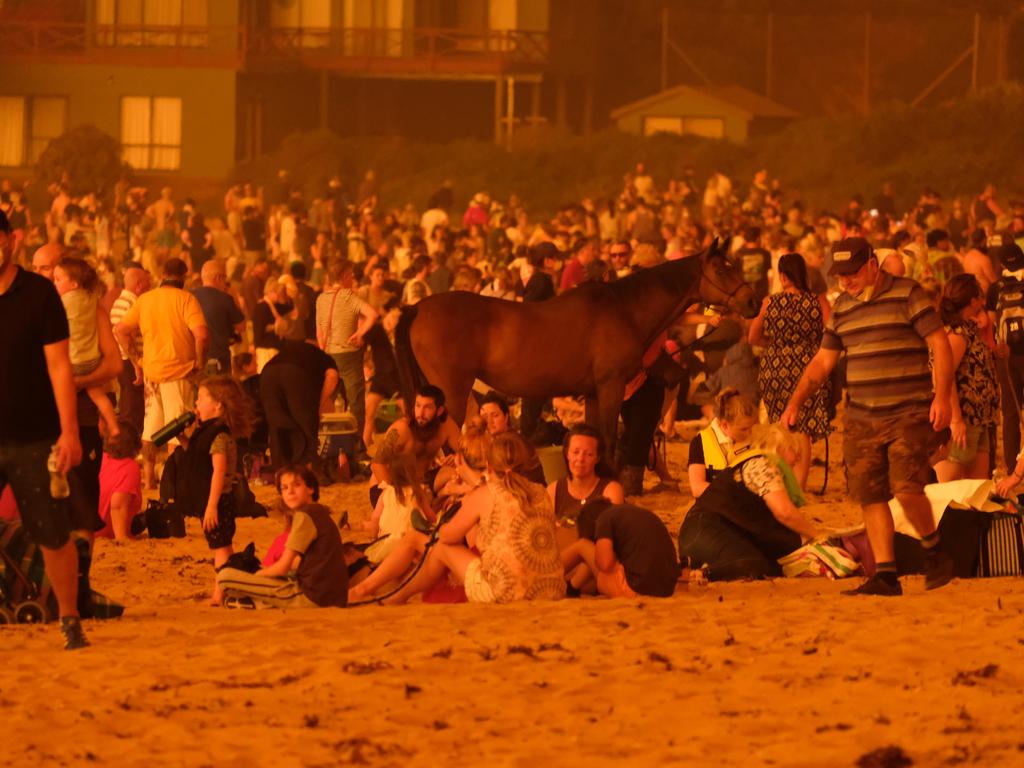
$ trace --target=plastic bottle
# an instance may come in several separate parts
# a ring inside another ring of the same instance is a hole
[[[51,497],[55,499],[60,499],[69,497],[70,491],[65,473],[59,471],[59,462],[57,446],[53,445],[48,460],[48,468],[50,476],[50,489]]]

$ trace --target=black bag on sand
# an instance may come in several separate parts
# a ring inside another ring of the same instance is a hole
[[[184,517],[177,509],[174,504],[170,504],[157,500],[150,500],[144,513],[147,531],[150,537],[155,539],[178,538],[185,538],[185,528]]]
[[[231,554],[222,566],[216,569],[218,572],[225,568],[230,568],[253,574],[260,570],[262,564],[255,554],[255,542],[251,542],[242,550]]]

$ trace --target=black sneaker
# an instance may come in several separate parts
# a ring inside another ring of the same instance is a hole
[[[89,642],[85,636],[79,617],[78,616],[60,618],[60,629],[65,641],[64,650],[74,650],[90,646]]]
[[[895,585],[883,579],[877,573],[864,581],[859,587],[849,590],[845,590],[840,594],[852,596],[883,596],[887,597],[898,596],[903,594],[902,588],[897,579]]]
[[[926,590],[931,590],[939,588],[949,583],[953,577],[953,564],[951,556],[935,547],[925,552],[925,582]]]

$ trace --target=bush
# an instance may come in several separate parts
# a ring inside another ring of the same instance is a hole
[[[128,168],[121,159],[121,149],[117,140],[91,125],[81,125],[52,140],[41,155],[35,167],[36,178],[44,184],[63,181],[68,186],[70,194],[77,195],[95,191],[102,198],[112,191],[115,183]]]
[[[354,191],[366,169],[376,169],[381,203],[388,208],[412,202],[420,208],[445,178],[454,180],[458,207],[482,189],[500,198],[516,192],[532,213],[546,215],[568,202],[614,195],[622,188],[622,175],[642,160],[660,187],[690,166],[701,181],[717,168],[745,187],[758,168],[765,168],[805,204],[818,208],[843,206],[852,194],[874,195],[884,180],[894,181],[906,204],[926,184],[947,196],[977,194],[985,183],[994,182],[1005,192],[1024,190],[1024,168],[1017,139],[1024,121],[1024,88],[1008,84],[943,104],[914,108],[894,102],[865,115],[800,119],[776,134],[752,138],[746,145],[664,134],[644,139],[611,129],[589,136],[567,136],[550,129],[527,130],[515,138],[511,152],[488,142],[462,140],[444,144],[392,139],[357,139],[322,133],[293,134],[277,152],[236,168],[234,176],[270,186],[279,168],[288,168],[309,199],[321,194],[330,175],[340,172]]]

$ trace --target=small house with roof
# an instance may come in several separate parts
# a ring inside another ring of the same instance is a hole
[[[775,131],[787,123],[799,117],[798,113],[770,99],[737,85],[681,85],[624,105],[612,111],[611,118],[620,130],[637,135],[650,136],[660,132],[724,139],[742,144],[749,136]]]

